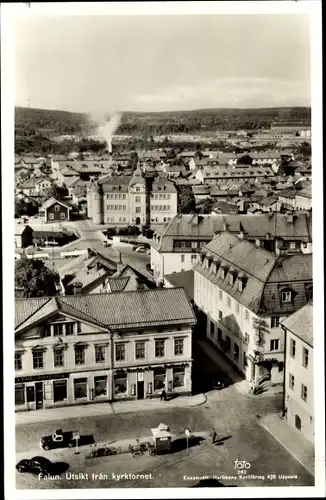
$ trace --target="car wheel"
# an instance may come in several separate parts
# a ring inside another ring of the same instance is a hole
[[[72,448],[74,445],[74,443],[70,442],[68,446],[70,447],[68,448]]]
[[[44,450],[48,451],[49,449],[50,451],[50,447],[47,445],[45,445],[44,448]]]
[[[19,473],[22,473],[23,472],[23,468],[22,467],[18,467],[17,469]]]

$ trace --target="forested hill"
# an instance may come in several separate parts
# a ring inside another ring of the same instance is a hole
[[[122,122],[117,132],[121,134],[163,135],[171,133],[192,133],[216,130],[230,130],[268,128],[274,122],[281,123],[310,124],[311,110],[307,107],[240,109],[223,108],[219,109],[204,109],[187,111],[147,112],[123,112]],[[93,131],[88,119],[87,114],[70,112],[17,107],[15,111],[15,129],[16,137],[25,137],[37,135],[43,135],[49,138],[58,135],[89,133]]]

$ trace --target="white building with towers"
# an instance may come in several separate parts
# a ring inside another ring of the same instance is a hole
[[[89,188],[87,195],[87,213],[89,218],[93,220],[94,224],[110,224],[119,226],[132,225],[140,225],[161,224],[167,222],[177,214],[177,191],[173,183],[167,179],[160,177],[150,177],[145,175],[140,168],[137,168],[132,176],[106,176],[101,178]]]

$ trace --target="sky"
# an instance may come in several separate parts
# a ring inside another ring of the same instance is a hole
[[[245,108],[310,105],[310,56],[309,19],[306,14],[264,15],[209,15],[167,16],[76,16],[25,18],[15,22],[15,105],[27,107],[30,96],[30,107],[94,113],[121,111],[155,111],[226,107]]]

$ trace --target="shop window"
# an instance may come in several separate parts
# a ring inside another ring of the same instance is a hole
[[[74,398],[76,399],[87,398],[87,391],[88,383],[87,378],[81,378],[77,379],[74,379]]]
[[[56,380],[58,381],[53,381],[53,402],[63,401],[67,399],[67,381],[65,380]]]
[[[116,395],[121,394],[125,394],[127,391],[127,374],[125,373],[121,374],[115,374],[114,377],[114,381],[115,393]]]
[[[175,388],[180,387],[184,387],[185,369],[184,367],[175,367],[177,368],[173,368],[173,387]]]
[[[94,377],[94,383],[95,393],[95,397],[102,396],[107,396],[107,376],[96,376],[98,377]]]
[[[81,365],[85,364],[85,347],[83,346],[77,346],[79,347],[75,347],[75,365]]]
[[[15,405],[24,405],[25,403],[25,384],[16,384],[15,387]]]
[[[164,350],[165,344],[164,340],[156,340],[155,343],[155,357],[164,357]]]
[[[121,361],[125,360],[125,344],[116,344],[115,349],[116,347],[116,355],[115,357],[116,361]]]
[[[153,372],[154,372],[154,390],[159,390],[164,388],[165,387],[165,383],[166,371],[164,368],[155,368]]]
[[[234,360],[237,362],[239,362],[239,347],[235,342],[234,344]]]
[[[226,353],[230,353],[231,347],[231,340],[229,336],[226,336],[225,339],[225,351]]]
[[[101,363],[105,362],[105,346],[95,346],[95,359],[96,363]]]
[[[184,351],[184,339],[175,339],[174,344],[174,354],[175,356],[179,355],[183,355]]]
[[[135,345],[135,358],[138,359],[144,359],[145,357],[145,342],[136,342]]]
[[[15,352],[15,358],[14,356],[15,364],[15,371],[22,370],[22,352]]]
[[[44,368],[44,354],[42,350],[36,350],[34,351],[33,352],[33,368],[35,369]]]
[[[60,366],[64,366],[64,348],[55,348],[54,351],[54,366],[56,367]]]

